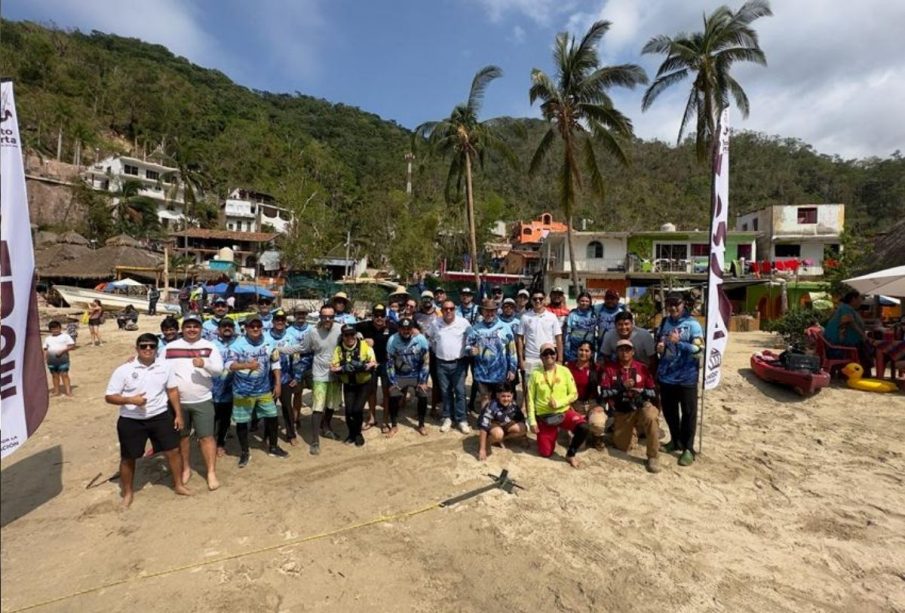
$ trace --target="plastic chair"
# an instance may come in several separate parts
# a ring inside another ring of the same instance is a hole
[[[822,334],[816,335],[817,347],[817,353],[821,360],[821,367],[832,375],[834,370],[853,362],[860,363],[860,357],[857,348],[853,347],[832,344],[828,342]],[[844,357],[837,358],[828,356],[831,350],[838,353]]]

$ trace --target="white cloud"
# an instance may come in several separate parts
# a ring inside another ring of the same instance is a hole
[[[511,14],[522,14],[541,26],[550,26],[563,15],[573,12],[578,0],[472,0],[483,7],[491,21],[498,22]]]
[[[512,30],[512,34],[508,40],[514,44],[519,45],[524,43],[526,39],[526,34],[525,29],[518,25],[515,25]]]

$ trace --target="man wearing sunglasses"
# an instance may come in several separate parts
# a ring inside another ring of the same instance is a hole
[[[202,317],[196,313],[189,313],[182,320],[182,338],[169,343],[164,350],[164,358],[170,366],[173,380],[177,383],[184,421],[184,427],[181,433],[180,449],[183,465],[182,483],[187,483],[191,477],[190,454],[190,436],[193,432],[198,439],[207,474],[208,488],[212,491],[220,487],[216,474],[216,462],[217,454],[215,434],[215,410],[212,397],[213,377],[219,376],[223,370],[224,364],[221,354],[211,342],[202,338]]]
[[[466,344],[466,352],[473,356],[473,385],[478,388],[481,412],[485,409],[497,387],[502,383],[514,381],[518,366],[515,338],[509,325],[499,320],[497,316],[497,303],[490,298],[481,302],[482,320],[473,326],[467,337]]]
[[[278,419],[274,396],[279,397],[281,393],[280,363],[279,354],[275,347],[265,339],[261,315],[253,314],[245,320],[245,335],[236,340],[228,349],[225,366],[233,373],[233,389],[234,397],[233,416],[241,449],[238,466],[243,469],[250,462],[249,435],[249,424],[255,410],[265,423],[265,436],[269,456],[280,458],[288,457],[288,453],[279,447],[277,441]]]
[[[547,310],[545,304],[545,293],[541,290],[537,290],[532,293],[531,298],[532,309],[523,314],[520,320],[518,335],[518,347],[520,368],[528,375],[541,365],[540,347],[548,343],[554,346],[557,354],[556,360],[562,363],[563,351],[562,329],[556,316]]]
[[[129,507],[133,501],[134,491],[133,487],[136,460],[144,456],[146,443],[150,439],[155,452],[164,453],[172,476],[174,492],[181,495],[190,495],[182,481],[183,469],[179,448],[179,432],[183,424],[176,381],[172,379],[170,366],[166,361],[157,359],[158,339],[154,334],[146,333],[139,336],[136,343],[137,358],[121,365],[113,373],[105,391],[105,402],[120,406],[117,427],[121,455],[120,480],[123,507]],[[173,408],[171,413],[168,407],[168,399]]]
[[[428,433],[425,424],[427,409],[427,396],[429,369],[429,345],[424,334],[414,334],[415,321],[404,316],[399,323],[399,331],[390,338],[387,348],[387,374],[390,385],[390,429],[387,436],[392,437],[398,432],[398,414],[405,397],[406,391],[411,389],[417,398],[418,432],[425,437]]]
[[[228,306],[226,300],[221,295],[214,299],[212,304],[213,316],[205,321],[204,320],[202,334],[203,338],[210,341],[214,341],[219,334],[219,324],[221,320],[225,318],[228,312]]]
[[[386,373],[387,345],[391,336],[397,332],[397,324],[389,321],[386,305],[377,304],[372,307],[371,319],[356,324],[356,330],[368,344],[372,346],[378,363],[371,381],[371,387],[368,400],[369,406],[369,421],[362,429],[367,430],[377,424],[376,411],[378,386],[382,391],[381,405],[384,411],[383,424],[380,431],[385,434],[389,432],[389,383]]]
[[[440,431],[445,433],[450,429],[454,419],[461,431],[466,435],[471,431],[467,420],[465,400],[465,381],[468,364],[465,351],[466,339],[471,327],[467,321],[457,314],[455,305],[450,299],[441,304],[442,317],[434,321],[428,335],[432,350],[430,358],[435,365],[437,377],[434,382],[439,388],[439,394],[442,399],[442,419]]]

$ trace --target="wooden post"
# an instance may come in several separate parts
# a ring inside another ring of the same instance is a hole
[[[169,286],[169,242],[164,242],[164,259],[163,282],[162,298],[165,304],[168,300]]]

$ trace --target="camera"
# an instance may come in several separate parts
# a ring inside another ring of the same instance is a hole
[[[342,372],[348,374],[352,374],[366,371],[366,363],[359,360],[350,360],[342,364]]]

